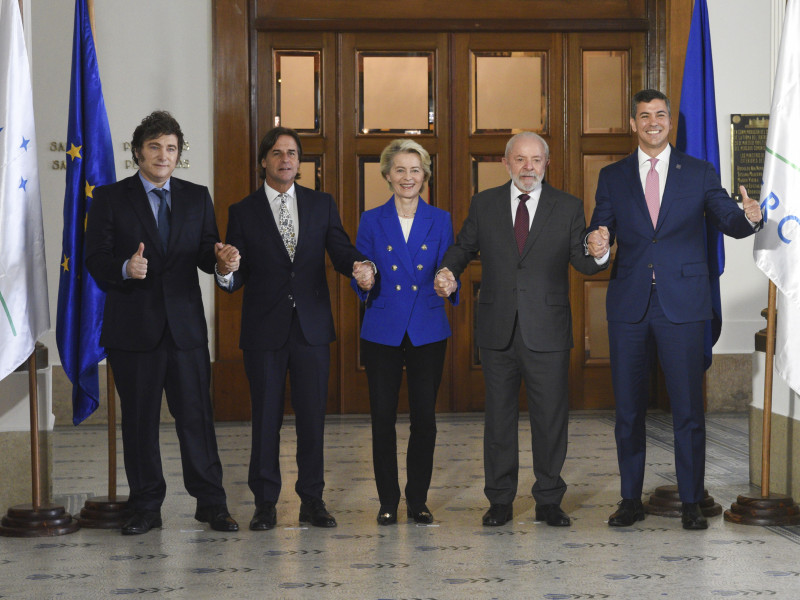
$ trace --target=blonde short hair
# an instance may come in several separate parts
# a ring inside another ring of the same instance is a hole
[[[424,188],[424,182],[427,182],[431,176],[431,159],[429,154],[420,144],[415,141],[410,139],[400,138],[391,141],[387,147],[382,151],[380,159],[380,165],[381,175],[385,178],[387,177],[391,168],[395,156],[400,153],[415,153],[419,155],[421,164],[424,174],[423,186],[420,191]],[[388,189],[392,189],[391,183]]]

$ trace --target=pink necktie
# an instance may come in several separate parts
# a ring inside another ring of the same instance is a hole
[[[651,167],[646,176],[645,188],[644,192],[647,206],[649,211],[654,228],[656,225],[660,208],[660,186],[659,175],[656,169],[657,158],[650,158]]]
[[[519,203],[516,212],[514,223],[514,233],[520,255],[522,254],[528,234],[530,225],[529,222],[529,212],[526,205],[526,201],[531,197],[527,194],[521,194],[519,197]]]

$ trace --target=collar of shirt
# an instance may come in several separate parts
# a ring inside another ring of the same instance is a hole
[[[664,150],[655,157],[658,161],[655,168],[659,176],[660,193],[658,197],[662,200],[665,188],[671,154],[671,145],[668,144]],[[650,157],[639,147],[637,150],[637,156],[639,163],[639,172],[643,191],[646,183],[647,174],[651,168]]]
[[[529,215],[529,229],[531,225],[538,205],[541,194],[542,188],[541,182],[536,188],[530,192],[524,192],[518,189],[512,180],[510,192],[512,219],[512,224],[515,219],[518,206],[520,202],[519,197],[521,194],[526,193],[530,196],[526,203]]]
[[[281,193],[269,186],[265,180],[264,189],[269,205],[269,207],[275,219],[276,224],[280,223],[280,202],[279,198]],[[299,218],[298,213],[296,195],[296,190],[294,184],[285,192],[290,197],[286,204],[292,219],[292,224],[296,237],[299,237],[298,222]]]
[[[143,177],[141,173],[137,173],[143,185],[150,205],[154,215],[157,219],[158,210],[160,199],[157,195],[151,192],[159,187]],[[169,178],[161,188],[167,192],[166,197],[168,207],[171,209],[171,193],[170,188],[171,178]]]

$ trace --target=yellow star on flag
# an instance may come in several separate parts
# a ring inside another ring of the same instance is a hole
[[[69,256],[68,258],[65,254],[64,256],[64,260],[61,264],[65,271],[69,271]]]
[[[77,146],[77,148],[74,144],[70,143],[70,148],[67,152],[68,155],[72,156],[72,158],[73,162],[77,157],[78,159],[82,158],[80,154],[80,149],[81,151],[82,146]]]
[[[87,180],[85,187],[85,193],[86,197],[91,198],[93,198],[93,190],[96,186],[91,186]]]

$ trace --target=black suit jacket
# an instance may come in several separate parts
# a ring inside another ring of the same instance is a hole
[[[458,278],[470,261],[480,255],[482,266],[482,278],[478,304],[478,322],[477,341],[479,346],[498,350],[506,347],[511,339],[517,314],[525,346],[534,351],[562,351],[572,348],[572,327],[569,297],[569,264],[581,272],[590,275],[602,270],[591,256],[585,256],[583,241],[585,222],[582,201],[543,182],[541,195],[523,252],[520,257],[514,234],[510,200],[510,182],[502,186],[483,191],[473,197],[468,215],[456,240],[444,256],[440,267],[448,267]]]
[[[326,250],[336,270],[346,276],[352,275],[353,262],[367,259],[355,249],[343,228],[333,197],[295,184],[298,215],[298,235],[294,261],[290,260],[269,205],[263,186],[230,208],[226,242],[236,247],[241,254],[240,269],[235,271],[231,293],[244,285],[240,343],[240,348],[248,350],[278,350],[288,339],[294,303],[305,340],[314,345],[328,344],[336,339],[326,273],[325,256]]]
[[[85,240],[85,263],[92,276],[107,294],[100,342],[104,347],[133,351],[145,351],[156,348],[168,323],[175,344],[183,350],[207,345],[207,332],[197,268],[212,274],[215,262],[214,245],[219,239],[211,197],[206,187],[172,177],[170,182],[171,204],[171,222],[168,252],[164,254],[153,214],[139,175],[136,174],[113,184],[96,188],[88,218]],[[137,250],[140,242],[144,243],[144,257],[148,259],[147,277],[142,280],[122,279],[122,266]]]

